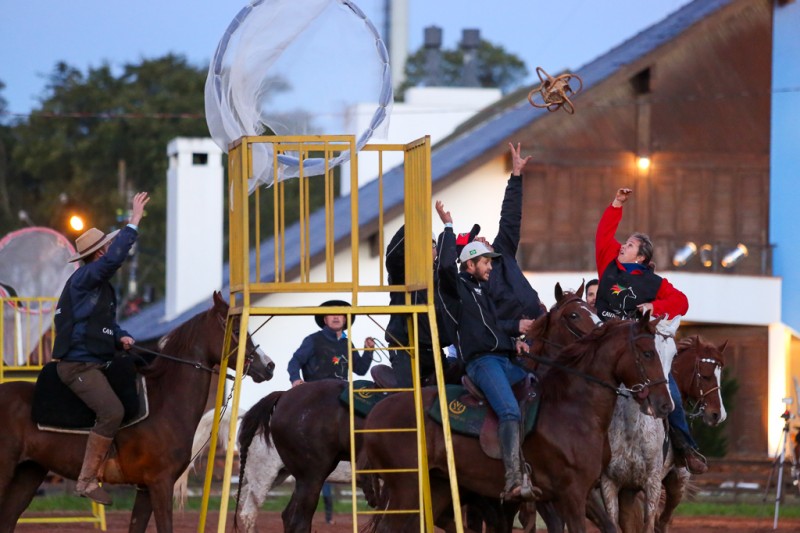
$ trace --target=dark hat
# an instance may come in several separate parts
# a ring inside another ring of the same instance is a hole
[[[350,307],[350,304],[348,302],[341,300],[331,300],[321,303],[320,307],[335,307],[343,306]],[[320,328],[324,328],[325,324],[324,323],[324,315],[315,315],[314,317],[317,324]],[[355,320],[355,316],[352,317],[351,325]]]
[[[459,256],[461,252],[466,245],[472,242],[479,233],[481,228],[478,224],[474,224],[470,232],[468,233],[461,233],[457,234],[456,239],[456,249]]]

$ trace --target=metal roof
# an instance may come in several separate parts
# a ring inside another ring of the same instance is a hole
[[[434,147],[431,160],[433,184],[495,148],[515,133],[546,114],[545,110],[532,108],[525,97],[515,93],[517,99],[483,121],[468,121],[473,127],[453,134]],[[588,90],[611,76],[627,65],[637,61],[680,35],[692,26],[737,0],[696,0],[575,71],[583,80],[583,91]],[[167,333],[192,316],[207,309],[211,304],[211,294],[207,299],[169,320],[164,320],[165,303],[163,299],[149,306],[136,315],[122,322],[121,327],[141,341],[157,338]],[[359,187],[360,227],[378,220],[378,185],[376,180]],[[403,170],[401,165],[386,173],[384,179],[384,208],[387,212],[403,203]],[[336,242],[349,236],[350,220],[350,195],[335,199],[334,205],[334,235]],[[299,250],[299,223],[286,228],[286,269],[290,270],[298,266]],[[260,245],[262,281],[270,281],[274,276],[274,241],[271,237]],[[324,209],[319,209],[310,216],[311,234],[324,234]],[[325,241],[317,240],[310,243],[312,257],[324,253]],[[227,262],[223,269],[223,293],[229,292],[229,267]],[[250,270],[255,270],[255,251],[250,254]],[[491,109],[498,109],[496,103]]]

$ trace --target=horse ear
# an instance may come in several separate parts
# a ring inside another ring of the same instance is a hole
[[[656,321],[651,322],[650,310],[646,310],[642,315],[639,320],[639,324],[641,328],[645,329],[650,327],[654,328],[651,330],[654,331],[657,324],[660,319],[654,320]]]
[[[557,303],[559,303],[563,298],[563,291],[560,285],[560,282],[557,282],[555,288],[555,298]]]
[[[580,298],[584,297],[583,296],[585,283],[585,279],[582,278],[582,282],[579,288],[576,292],[575,294]]]
[[[227,308],[228,306],[227,302],[223,299],[220,292],[218,291],[214,291],[213,296],[214,307],[223,307]]]
[[[724,353],[724,351],[726,348],[729,341],[727,339],[717,348],[720,354]]]

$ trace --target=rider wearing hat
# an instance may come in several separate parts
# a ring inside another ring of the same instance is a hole
[[[344,380],[348,380],[348,339],[345,331],[346,323],[346,315],[315,315],[315,320],[321,330],[306,337],[289,362],[288,367],[289,376],[293,387],[305,382],[331,378]],[[364,375],[368,371],[372,361],[371,353],[360,354],[350,342],[354,361],[353,372],[359,375]],[[322,303],[320,307],[343,306],[351,306],[347,302],[339,300],[332,300]],[[367,348],[375,348],[374,340],[368,336],[364,343]]]
[[[537,489],[523,482],[520,446],[520,426],[521,412],[510,386],[526,378],[527,371],[511,362],[516,350],[513,338],[519,334],[519,321],[512,319],[500,320],[488,288],[488,281],[493,268],[492,259],[501,255],[492,251],[482,242],[476,240],[465,246],[458,257],[461,263],[460,274],[456,265],[456,236],[452,229],[452,215],[445,210],[442,202],[436,201],[436,209],[445,227],[440,243],[439,262],[439,286],[445,313],[457,326],[456,342],[466,366],[467,375],[481,389],[499,420],[498,430],[505,472],[504,499],[534,499]]]
[[[77,493],[104,505],[111,505],[112,501],[107,492],[99,486],[97,476],[124,415],[124,410],[121,402],[109,384],[102,370],[113,358],[117,349],[129,350],[135,340],[116,323],[116,296],[110,280],[126,259],[138,235],[138,227],[149,199],[146,191],[135,195],[132,201],[132,214],[128,225],[122,229],[106,234],[92,227],[76,239],[77,253],[69,258],[69,262],[83,260],[84,264],[74,272],[66,283],[58,302],[54,320],[56,333],[52,358],[58,360],[57,375],[96,415],[96,423],[89,435],[81,471],[76,486]]]
[[[648,311],[654,316],[664,316],[672,318],[678,315],[685,315],[688,310],[688,298],[666,279],[655,274],[652,262],[653,245],[648,236],[641,233],[632,233],[623,245],[617,241],[614,236],[622,217],[622,208],[632,191],[628,188],[619,188],[612,203],[604,212],[598,225],[596,237],[596,259],[599,278],[599,285],[596,298],[596,307],[600,318],[605,321],[614,318],[627,319]],[[669,416],[673,445],[679,458],[684,460],[689,471],[695,474],[703,474],[707,469],[707,465],[689,431],[678,388],[670,372],[669,379],[670,392],[675,403],[675,408]]]

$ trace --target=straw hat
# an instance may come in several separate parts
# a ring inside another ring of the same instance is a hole
[[[78,237],[75,242],[77,252],[68,259],[68,262],[74,262],[85,258],[98,250],[113,239],[119,233],[119,229],[108,234],[105,234],[101,231],[95,228],[90,228]]]

